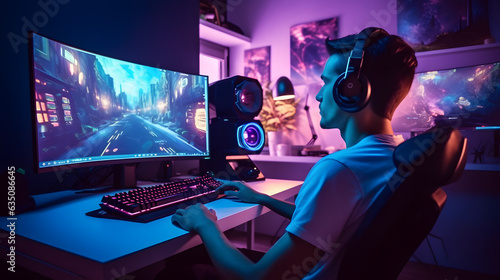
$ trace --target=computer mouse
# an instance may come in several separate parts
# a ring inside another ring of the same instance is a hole
[[[182,229],[184,229],[177,221],[171,220],[171,221],[173,225]]]

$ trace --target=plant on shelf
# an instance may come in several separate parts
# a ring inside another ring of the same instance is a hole
[[[276,100],[273,98],[272,91],[269,87],[269,82],[266,82],[263,87],[264,95],[263,106],[261,111],[259,115],[259,118],[266,132],[284,132],[286,133],[290,130],[296,130],[295,121],[294,117],[296,113],[296,106],[300,99]]]

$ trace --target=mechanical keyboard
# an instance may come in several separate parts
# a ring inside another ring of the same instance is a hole
[[[188,205],[198,202],[208,203],[225,195],[219,195],[215,190],[223,183],[205,174],[205,176],[203,176],[141,188],[134,189],[124,192],[120,192],[113,195],[104,195],[100,205],[103,210],[117,214],[122,217],[132,219],[138,216],[150,213],[154,211],[163,211],[162,216],[172,214],[180,207],[184,204]]]

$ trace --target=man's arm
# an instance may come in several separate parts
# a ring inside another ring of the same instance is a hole
[[[267,195],[263,194],[262,195],[258,203],[269,208],[269,209],[285,218],[289,219],[290,220],[295,210],[295,204],[285,201],[278,200]]]
[[[171,219],[187,230],[193,231],[198,233],[202,239],[206,249],[211,258],[214,265],[219,271],[229,279],[301,279],[314,267],[313,262],[318,262],[324,254],[320,249],[296,236],[287,232],[283,235],[263,257],[259,262],[254,263],[247,258],[238,250],[234,247],[221,231],[216,222],[215,212],[208,210],[204,205],[199,204],[183,209],[178,209]]]
[[[223,181],[225,183],[218,188],[219,191],[225,190],[224,193],[229,196],[235,196],[244,202],[260,204],[267,207],[274,212],[288,219],[291,219],[294,211],[295,211],[295,205],[289,202],[278,200],[267,195],[254,190],[249,186],[243,182]]]

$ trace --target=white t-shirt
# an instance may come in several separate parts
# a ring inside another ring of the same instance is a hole
[[[396,171],[392,159],[394,148],[403,141],[402,137],[380,134],[367,136],[355,145],[347,149],[326,156],[318,161],[313,167],[306,178],[299,192],[295,202],[296,206],[292,219],[286,230],[290,233],[316,246],[326,253],[322,258],[317,251],[314,257],[306,258],[300,266],[294,266],[285,274],[283,279],[295,279],[299,276],[305,279],[336,279],[338,272],[338,268],[343,252],[343,247],[359,226],[369,208],[381,192],[391,176]],[[305,276],[304,269],[315,267]]]

